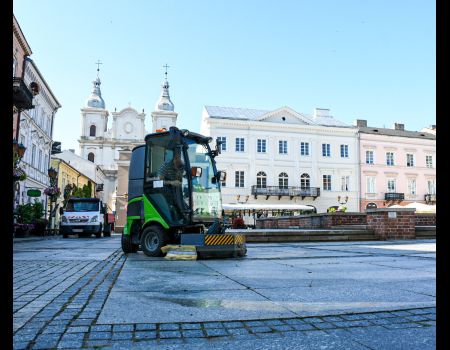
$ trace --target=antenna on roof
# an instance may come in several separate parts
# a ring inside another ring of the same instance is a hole
[[[95,63],[97,66],[97,78],[99,75],[99,65],[102,64],[99,60]]]

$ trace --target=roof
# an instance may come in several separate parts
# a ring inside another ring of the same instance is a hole
[[[416,131],[398,130],[386,128],[368,127],[359,127],[359,132],[369,134],[373,134],[391,136],[407,137],[414,138],[418,138],[436,140],[436,135],[429,133]]]
[[[273,111],[270,110],[248,109],[246,108],[224,107],[217,106],[204,106],[210,118],[230,119],[239,120],[247,120],[258,121],[263,116]],[[333,126],[344,127],[353,127],[340,121],[331,116],[321,117],[313,117],[313,116],[301,113],[301,116],[308,121],[309,121],[310,125]]]

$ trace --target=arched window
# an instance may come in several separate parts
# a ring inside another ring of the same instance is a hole
[[[267,177],[266,173],[261,171],[257,173],[257,188],[266,188],[267,186]]]
[[[95,125],[91,125],[90,128],[90,136],[94,136],[95,138],[96,134],[96,127]]]
[[[94,157],[95,159],[94,153],[90,152],[88,155],[88,159],[89,161],[94,162]]]
[[[288,175],[285,173],[283,172],[279,174],[279,188],[282,189],[287,189],[288,187]]]
[[[310,188],[310,178],[309,174],[305,173],[301,175],[301,189],[305,189]]]

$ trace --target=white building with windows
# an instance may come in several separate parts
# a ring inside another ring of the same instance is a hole
[[[105,106],[100,87],[101,82],[98,76],[93,83],[93,89],[84,106],[81,110],[82,120],[81,136],[79,140],[81,157],[99,165],[106,177],[103,185],[104,199],[113,212],[119,210],[116,206],[116,201],[123,202],[120,207],[122,208],[126,202],[126,189],[118,191],[118,183],[119,155],[120,151],[130,151],[136,146],[144,143],[144,138],[147,133],[145,129],[145,115],[144,110],[140,113],[130,106],[118,111],[111,112],[112,120],[108,129],[108,123],[109,113]],[[152,113],[152,129],[161,128],[168,128],[176,123],[177,114],[174,110],[174,106],[170,99],[169,92],[169,85],[166,72],[166,79],[162,87],[162,93]]]
[[[15,197],[18,204],[30,203],[35,199],[39,201],[46,207],[47,196],[44,193],[44,189],[49,186],[48,168],[49,168],[51,152],[53,140],[52,140],[54,120],[56,112],[61,106],[34,61],[27,57],[25,60],[25,66],[24,81],[27,86],[32,82],[37,82],[41,91],[33,99],[34,109],[24,110],[20,113],[20,122],[18,142],[23,144],[27,149],[22,160],[21,165],[27,175],[26,181],[18,182],[18,193]],[[41,193],[41,197],[28,197],[27,192],[31,189],[38,189]]]
[[[218,169],[227,171],[227,178],[222,187],[223,204],[240,203],[304,204],[315,206],[318,212],[326,212],[327,208],[339,205],[338,195],[342,203],[348,197],[347,211],[359,211],[359,171],[358,167],[359,153],[357,138],[358,129],[337,120],[331,116],[329,110],[316,108],[312,116],[299,113],[288,107],[282,107],[272,111],[240,108],[205,106],[202,115],[201,133],[223,141],[221,154],[216,158]]]

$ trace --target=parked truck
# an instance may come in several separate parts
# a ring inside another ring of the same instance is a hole
[[[108,219],[107,207],[99,198],[70,198],[67,203],[64,209],[62,207],[60,212],[61,214],[60,231],[65,239],[70,235],[78,234],[79,237],[95,235],[98,238],[102,237],[102,232],[104,237],[111,237],[111,223]]]
[[[226,232],[222,219],[221,182],[225,180],[226,172],[216,170],[215,158],[220,152],[220,142],[216,142],[216,147],[213,151],[209,145],[213,138],[171,126],[168,131],[156,132],[145,136],[145,144],[135,147],[132,151],[129,172],[127,220],[122,236],[122,248],[125,253],[135,253],[140,249],[148,256],[163,256],[161,248],[166,245],[174,244],[195,246],[199,257],[246,256],[245,236],[241,234]]]

